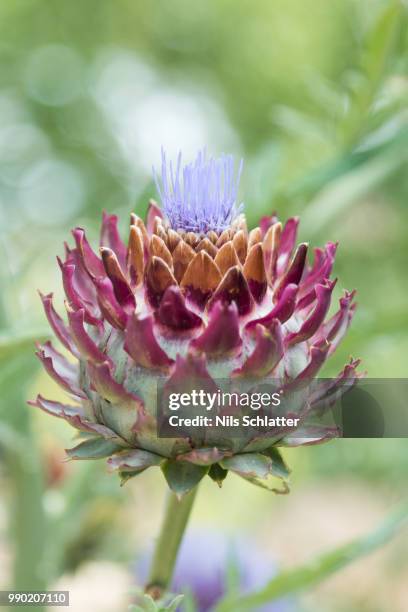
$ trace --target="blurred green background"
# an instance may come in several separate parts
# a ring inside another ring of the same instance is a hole
[[[336,373],[349,355],[360,356],[371,377],[406,377],[408,372],[407,226],[408,218],[408,4],[383,0],[226,0],[150,2],[91,0],[79,3],[56,0],[15,0],[0,3],[0,391],[0,588],[44,588],[62,584],[76,594],[71,609],[116,612],[126,608],[126,592],[132,580],[129,566],[157,531],[165,488],[158,475],[145,474],[121,490],[102,464],[82,465],[61,463],[72,436],[69,428],[26,407],[25,400],[40,391],[48,397],[62,394],[39,370],[33,351],[33,339],[49,335],[36,290],[54,291],[60,307],[63,300],[55,254],[60,254],[73,226],[83,225],[96,240],[102,209],[120,214],[124,231],[131,210],[144,214],[149,196],[157,196],[151,178],[151,165],[159,165],[161,145],[173,156],[181,149],[187,159],[205,145],[212,154],[228,151],[245,158],[241,192],[251,226],[263,214],[276,210],[281,218],[301,215],[301,237],[316,246],[333,239],[340,242],[334,273],[339,276],[338,290],[357,288],[359,307],[351,330],[325,373]],[[249,536],[281,566],[290,566],[372,527],[405,492],[408,461],[406,440],[343,440],[286,454],[293,468],[293,492],[285,499],[250,489],[231,478],[221,492],[206,483],[192,518],[194,523]],[[408,562],[403,539],[300,598],[293,610],[354,611],[406,610]]]

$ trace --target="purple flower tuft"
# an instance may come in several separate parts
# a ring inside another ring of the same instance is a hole
[[[154,168],[153,171],[156,184],[162,203],[163,210],[171,227],[176,230],[180,229],[200,233],[205,233],[210,230],[221,232],[230,226],[232,222],[243,210],[243,204],[237,205],[237,192],[244,160],[240,162],[238,172],[235,177],[233,156],[224,154],[218,159],[211,157],[207,159],[205,149],[199,152],[195,161],[182,167],[181,161],[182,157],[180,152],[177,159],[177,163],[175,171],[172,162],[167,163],[166,154],[162,148],[161,182]]]
[[[211,612],[227,592],[229,585],[229,577],[234,583],[234,592],[240,592],[244,594],[264,587],[270,579],[276,575],[278,569],[276,563],[263,553],[252,541],[240,536],[233,539],[221,531],[215,531],[204,528],[187,531],[183,539],[178,556],[171,587],[173,593],[190,593],[193,597],[197,612]],[[257,612],[288,612],[294,609],[294,600],[290,598],[285,598],[257,607]],[[136,564],[137,582],[142,583],[146,581],[151,558],[151,552],[143,555]]]

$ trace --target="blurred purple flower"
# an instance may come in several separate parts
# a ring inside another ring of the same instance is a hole
[[[232,538],[219,531],[201,530],[192,530],[187,532],[182,542],[177,561],[171,588],[173,593],[191,593],[195,599],[198,612],[208,612],[225,595],[228,585],[228,577],[230,573],[236,577],[237,587],[242,594],[263,587],[277,572],[277,566],[249,541],[243,538]],[[288,612],[292,609],[286,599],[258,607],[255,612]],[[145,582],[150,559],[150,555],[144,555],[138,565],[138,582]]]

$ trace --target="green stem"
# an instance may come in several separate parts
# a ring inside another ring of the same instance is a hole
[[[174,493],[170,493],[167,502],[164,518],[156,545],[150,572],[149,580],[146,590],[154,599],[159,599],[165,590],[169,587],[182,538],[188,521],[198,488],[197,486],[180,500],[179,500]]]
[[[13,451],[8,450],[5,455],[11,481],[13,485],[13,496],[10,520],[10,532],[12,536],[14,547],[14,560],[12,589],[18,591],[32,590],[45,591],[47,587],[44,571],[44,553],[46,545],[46,522],[42,498],[44,490],[41,469],[35,449],[28,434],[24,438],[24,454],[18,452],[18,448]],[[45,612],[45,607],[39,603],[35,608],[38,612]],[[29,609],[26,605],[23,609]]]
[[[0,355],[1,386],[7,392],[0,396],[0,421],[4,435],[0,437],[0,447],[6,463],[12,493],[9,536],[13,542],[14,564],[11,588],[18,591],[25,590],[45,590],[47,586],[45,572],[45,552],[47,545],[47,520],[43,502],[44,486],[42,465],[31,425],[31,410],[25,405],[24,384],[32,363],[31,348],[27,351],[25,345],[10,343]],[[44,612],[45,606],[35,606],[39,612]]]
[[[18,458],[14,458],[10,461],[11,473],[13,479],[15,500],[12,509],[11,523],[15,547],[14,572],[14,580],[13,589],[18,590],[44,590],[46,586],[43,563],[44,563],[45,533],[45,517],[42,503],[43,485],[36,460],[33,456],[30,464],[26,464]]]

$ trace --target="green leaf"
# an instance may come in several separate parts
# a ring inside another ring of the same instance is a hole
[[[272,466],[272,462],[271,458],[259,453],[248,453],[238,455],[222,460],[220,463],[223,468],[234,472],[243,477],[258,478],[266,478],[271,472]]]
[[[147,594],[146,593],[143,597],[143,607],[142,609],[146,612],[156,612],[160,609],[151,596]]]
[[[108,462],[111,469],[123,472],[135,472],[146,469],[148,467],[160,465],[163,461],[163,457],[151,452],[139,449],[134,449],[126,451],[120,452],[111,457]]]
[[[34,353],[36,341],[42,342],[50,336],[49,332],[43,329],[35,333],[31,332],[27,333],[8,331],[7,334],[0,334],[0,361],[4,359],[9,360],[19,353],[27,351],[31,351]]]
[[[130,612],[175,612],[182,601],[185,595],[178,595],[174,597],[170,596],[170,601],[168,595],[156,602],[151,596],[147,594],[143,594],[139,605],[132,605],[128,608]]]
[[[210,478],[217,483],[219,487],[221,487],[223,482],[227,476],[229,471],[223,468],[218,464],[214,464],[210,467],[209,474]]]
[[[182,608],[183,612],[198,612],[198,610],[194,596],[190,588],[185,587],[184,589],[183,587],[184,592],[183,597],[184,595],[183,602],[183,606]]]
[[[266,450],[262,453],[272,459],[272,475],[284,479],[288,479],[290,475],[290,469],[286,464],[278,448],[273,446]]]
[[[225,569],[226,570],[225,581],[225,592],[228,597],[228,595],[232,596],[236,593],[240,591],[240,583],[242,579],[242,570],[237,563],[234,553],[233,548],[229,553]]]
[[[167,612],[176,612],[177,609],[180,604],[184,598],[184,594],[183,596],[182,594],[177,596],[167,605],[168,606],[160,609]]]
[[[79,460],[94,459],[105,458],[110,456],[123,448],[109,440],[99,437],[101,438],[94,438],[86,440],[75,447],[71,449],[66,449],[66,452],[70,459]]]
[[[162,467],[162,470],[164,475],[171,490],[180,498],[194,488],[207,473],[209,468],[204,466],[199,466],[186,462],[168,460]]]
[[[271,580],[261,589],[248,594],[237,597],[228,597],[221,602],[217,608],[217,612],[249,612],[268,602],[276,600],[295,592],[309,588],[354,561],[370,553],[384,545],[404,527],[408,526],[408,503],[405,503],[399,510],[386,520],[373,532],[325,554],[310,562],[298,568],[286,570]]]
[[[406,155],[397,149],[388,151],[375,157],[361,166],[353,169],[323,187],[319,193],[312,199],[305,212],[302,219],[303,231],[310,236],[314,235],[327,225],[334,222],[337,217],[342,214],[361,198],[372,191],[391,176],[395,171],[406,163]]]
[[[271,474],[266,478],[261,478],[246,476],[241,475],[242,478],[250,484],[257,486],[265,490],[278,494],[284,495],[289,493],[290,491],[287,481],[277,483],[276,478]]]
[[[120,452],[112,456],[108,460],[108,465],[111,470],[117,470],[121,481],[121,486],[123,486],[127,481],[143,472],[150,467],[160,465],[164,461],[163,457],[151,452],[139,449],[134,449],[126,451]]]
[[[118,475],[120,479],[120,486],[122,487],[131,479],[143,473],[144,469],[143,470],[139,470],[130,472],[128,471],[124,472],[120,471],[119,470]]]
[[[362,62],[362,69],[367,76],[370,83],[376,83],[383,73],[390,56],[392,48],[396,41],[397,31],[398,26],[401,22],[403,8],[401,3],[392,0],[379,15],[373,27],[366,38],[366,47],[364,56]]]
[[[188,461],[196,465],[205,466],[210,466],[216,463],[223,457],[231,453],[222,451],[215,447],[201,447],[188,452],[178,456],[177,460],[184,461]]]
[[[272,448],[262,453],[252,453],[237,455],[226,459],[220,462],[223,468],[230,470],[238,475],[251,484],[255,485],[272,492],[279,494],[285,494],[289,493],[289,487],[286,481],[289,471],[282,458],[278,449],[271,447]],[[276,484],[276,477],[285,481],[279,489]]]

